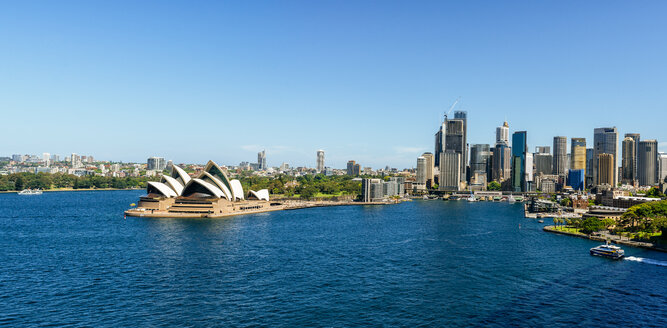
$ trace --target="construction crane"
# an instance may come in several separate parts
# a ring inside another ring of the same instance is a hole
[[[461,98],[462,97],[458,97],[453,104],[452,104],[447,113],[445,113],[444,118],[446,122],[449,115],[450,115],[452,111],[460,100]]]

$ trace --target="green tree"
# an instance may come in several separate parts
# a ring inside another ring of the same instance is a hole
[[[496,181],[493,181],[488,184],[487,189],[493,191],[497,191],[501,190],[501,184]]]
[[[314,186],[310,185],[307,186],[301,189],[300,193],[300,197],[304,199],[311,199],[315,196],[318,191]]]

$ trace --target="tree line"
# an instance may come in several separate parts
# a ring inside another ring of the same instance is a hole
[[[361,193],[361,181],[353,181],[351,176],[326,176],[322,174],[316,175],[308,175],[296,177],[285,175],[280,175],[273,177],[243,176],[238,177],[245,191],[252,190],[268,189],[271,194],[280,195],[284,195],[289,197],[298,195],[302,198],[311,198],[320,193],[330,195],[350,195],[355,197]]]
[[[83,176],[79,177],[74,175],[62,173],[30,173],[24,172],[0,176],[0,191],[18,191],[29,188],[46,190],[64,188],[79,189],[102,188],[113,188],[117,189],[138,188],[145,188],[148,181],[155,181],[160,178],[154,177],[110,177],[91,175]]]

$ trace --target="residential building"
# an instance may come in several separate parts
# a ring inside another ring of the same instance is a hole
[[[166,162],[164,158],[160,157],[151,157],[147,159],[147,170],[156,171],[161,171],[165,169],[166,167]]]
[[[318,173],[323,173],[325,166],[325,155],[323,150],[318,150],[317,153],[317,165],[316,169]]]
[[[267,169],[267,165],[266,156],[265,150],[262,150],[262,151],[258,153],[257,160],[258,170],[262,171]]]
[[[347,175],[353,176],[355,175],[354,172],[355,161],[353,160],[351,160],[347,162]]]

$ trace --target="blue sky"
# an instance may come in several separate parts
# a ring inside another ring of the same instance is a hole
[[[256,160],[256,152],[266,148],[268,165],[315,166],[316,150],[325,149],[327,166],[342,168],[350,158],[370,167],[415,167],[416,157],[425,151],[433,151],[433,139],[443,113],[460,96],[459,109],[469,111],[469,143],[493,143],[495,128],[507,118],[511,132],[527,129],[529,146],[551,145],[553,136],[586,137],[590,145],[594,127],[617,126],[620,133],[639,132],[643,139],[659,139],[661,151],[667,151],[667,26],[665,1],[464,1],[456,2],[434,1],[198,1],[18,1],[0,3],[0,111],[2,119],[0,156],[22,153],[91,154],[103,160],[143,161],[150,156],[161,156],[179,163],[213,160],[229,165]]]

